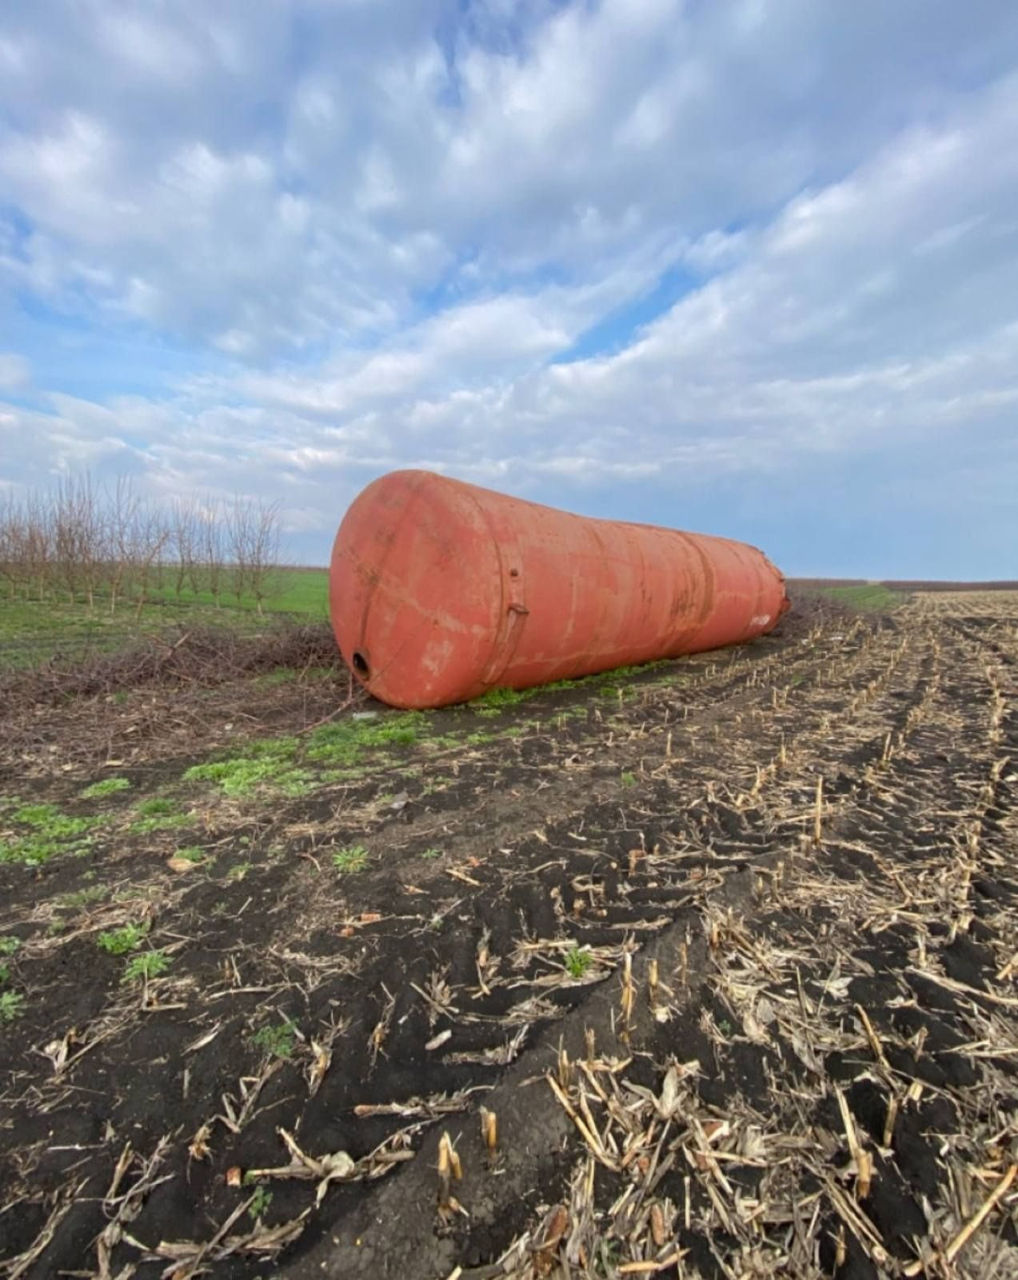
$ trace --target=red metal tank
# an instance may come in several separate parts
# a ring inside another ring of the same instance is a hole
[[[430,708],[471,699],[496,686],[519,688],[747,641],[772,629],[788,605],[782,575],[759,550],[737,541],[640,524],[585,518],[419,470],[391,472],[369,485],[352,504],[337,533],[330,568],[330,613],[339,648],[363,685],[378,699],[402,708]]]

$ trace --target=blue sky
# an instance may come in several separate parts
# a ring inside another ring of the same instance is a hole
[[[0,494],[51,485],[68,473],[130,477],[153,498],[244,493],[281,503],[289,556],[322,563],[347,503],[368,480],[391,468],[420,465],[575,511],[728,534],[758,543],[791,575],[1018,578],[1018,7],[1009,0],[730,0],[281,0],[274,5],[122,0],[0,0]]]

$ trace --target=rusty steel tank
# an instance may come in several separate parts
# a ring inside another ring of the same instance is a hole
[[[423,709],[469,700],[494,687],[520,688],[748,641],[772,629],[788,606],[782,575],[758,549],[740,542],[647,525],[578,516],[420,470],[390,472],[368,486],[354,501],[338,529],[330,567],[330,613],[339,648],[361,683],[378,699],[396,707]]]

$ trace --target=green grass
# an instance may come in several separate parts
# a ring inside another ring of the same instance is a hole
[[[80,798],[85,799],[101,798],[130,788],[131,784],[127,778],[119,777],[110,777],[97,782],[87,787],[79,793]]]
[[[21,864],[29,868],[37,867],[62,854],[74,851],[74,846],[36,836],[20,836],[13,839],[0,841],[0,864]]]
[[[97,823],[94,818],[75,818],[63,813],[53,804],[22,805],[14,811],[13,816],[15,820],[38,831],[41,835],[54,840],[69,840],[84,834]]]
[[[167,797],[152,797],[140,803],[135,810],[135,818],[131,825],[133,831],[141,834],[170,829],[188,825],[191,820],[187,814],[182,811],[178,802]]]
[[[277,568],[268,577],[262,607],[268,613],[289,613],[324,619],[328,617],[328,569],[304,569]],[[178,598],[172,576],[168,574],[164,587],[150,592],[151,598],[161,601],[166,608],[188,611],[187,616],[193,618],[195,611],[211,611],[221,619],[224,613],[257,613],[258,601],[251,592],[244,592],[238,597],[233,588],[228,565],[225,569],[219,607],[214,593],[208,588],[196,592],[185,586]]]
[[[210,782],[228,796],[246,796],[260,790],[269,790],[291,796],[305,795],[316,783],[354,780],[366,773],[365,753],[413,745],[421,738],[429,724],[427,716],[419,712],[393,712],[370,719],[351,718],[320,726],[305,740],[289,737],[259,740],[246,744],[241,754],[192,766],[183,775],[184,782]]]
[[[496,714],[523,701],[532,691],[520,691],[504,687],[495,687],[488,690],[469,704],[471,708],[480,714]]]
[[[149,928],[148,924],[136,924],[130,923],[118,929],[100,933],[96,944],[109,955],[123,955],[137,948],[148,934]]]
[[[321,726],[311,734],[306,753],[306,759],[333,766],[350,766],[358,763],[364,751],[372,749],[414,745],[427,729],[428,717],[420,712],[401,712],[381,716],[376,720],[358,720],[351,718]]]
[[[291,736],[277,739],[256,740],[246,745],[244,754],[191,767],[182,775],[185,782],[204,781],[213,783],[225,795],[237,797],[249,795],[262,788],[269,787],[286,795],[296,796],[306,793],[310,788],[312,777],[307,770],[296,767],[294,763],[297,751],[297,740]]]
[[[93,782],[91,786],[78,793],[82,800],[99,800],[101,796],[117,795],[117,791],[127,791],[132,782],[128,778],[102,778],[101,782]]]
[[[176,802],[166,797],[153,797],[141,802],[137,807],[136,812],[141,817],[165,817],[178,815],[179,808]]]
[[[94,902],[101,901],[109,895],[110,891],[109,886],[95,885],[61,895],[56,900],[56,905],[62,908],[75,909],[89,905]]]
[[[328,570],[323,568],[302,570],[284,569],[277,570],[274,576],[273,593],[266,605],[274,610],[306,615],[313,618],[329,618],[328,585]]]
[[[894,591],[879,583],[869,583],[862,585],[819,587],[815,589],[819,594],[861,611],[887,612],[900,607],[908,598],[905,593]]]
[[[363,846],[356,845],[343,848],[334,852],[332,861],[335,868],[342,873],[361,871],[366,865],[368,860],[368,851]]]
[[[224,626],[247,632],[264,629],[265,622],[257,612],[257,601],[250,594],[237,598],[228,590],[224,591],[219,608],[211,591],[184,591],[177,599],[171,573],[166,573],[163,587],[150,590],[148,604],[124,601],[111,614],[108,601],[98,598],[91,608],[85,599],[73,603],[67,600],[29,601],[4,599],[0,611],[0,668],[30,667],[61,653],[111,652],[152,631],[179,625]],[[281,569],[274,571],[264,606],[266,613],[288,613],[315,620],[328,618],[328,571],[324,569],[305,570]]]
[[[268,688],[281,686],[299,681],[312,682],[330,679],[335,676],[335,668],[322,666],[304,668],[286,667],[278,667],[261,675],[254,677],[254,684],[260,688]]]
[[[498,687],[490,689],[467,705],[480,715],[493,715],[544,693],[565,692],[592,685],[608,696],[617,697],[620,687],[615,681],[673,665],[673,659],[661,659],[644,664],[624,666],[571,679],[563,679],[521,690]]]
[[[441,721],[422,711],[389,711],[349,717],[316,727],[307,737],[285,737],[250,742],[234,755],[193,765],[182,775],[185,783],[208,782],[229,797],[281,795],[302,796],[317,786],[360,781],[390,768],[392,756],[397,750],[418,746],[432,751],[485,745],[501,737],[516,737],[538,730],[537,720],[473,729],[475,714],[498,716],[505,709],[517,707],[545,690],[540,687],[531,690],[493,689],[463,710],[463,716],[454,721],[453,731],[438,732]],[[558,713],[561,721],[587,715],[586,706],[566,708]],[[584,681],[573,681],[562,686],[570,688]],[[587,679],[602,681],[603,675]],[[628,668],[624,673],[646,668]]]

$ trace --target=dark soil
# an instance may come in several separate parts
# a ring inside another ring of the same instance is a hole
[[[891,617],[859,617],[815,601],[792,612],[779,633],[746,647],[591,680],[503,705],[476,705],[405,720],[352,695],[347,677],[321,660],[192,678],[185,669],[12,707],[0,749],[0,934],[9,1016],[0,1027],[0,1274],[27,1276],[401,1277],[603,1275],[1018,1275],[1014,1167],[1018,1157],[1018,711],[1018,605],[1008,593],[920,597]],[[409,726],[402,740],[369,740],[349,758],[312,758],[323,726]],[[265,764],[245,789],[185,775],[189,767],[231,756]],[[482,1142],[482,1109],[498,1118],[495,1149]],[[463,1178],[439,1177],[452,1143]],[[111,955],[109,940],[133,926],[133,946]],[[121,789],[83,798],[87,786],[113,777]],[[997,1196],[968,1238],[958,1235]]]

